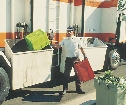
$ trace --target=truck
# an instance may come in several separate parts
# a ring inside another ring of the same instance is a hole
[[[69,26],[73,26],[75,30],[75,34],[82,44],[91,65],[94,71],[101,70],[115,69],[122,64],[120,63],[126,60],[126,34],[125,30],[126,28],[126,24],[125,1],[121,0],[60,0],[2,0],[0,2],[0,12],[2,15],[0,18],[1,27],[0,28],[0,104],[4,101],[8,94],[10,89],[14,90],[30,86],[52,80],[52,75],[58,68],[59,73],[63,73],[65,64],[65,52],[64,48],[55,50],[50,47],[50,48],[46,50],[30,51],[20,51],[16,52],[12,50],[13,46],[19,43],[20,47],[17,48],[22,48],[23,44],[21,43],[24,39],[23,38],[28,34],[38,29],[42,29],[45,32],[47,32],[48,36],[53,36],[52,40],[52,44],[58,44],[62,39],[66,37],[66,28]],[[80,53],[80,59],[83,59],[82,55]],[[71,75],[75,75],[72,72]]]

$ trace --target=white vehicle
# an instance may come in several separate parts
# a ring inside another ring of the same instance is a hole
[[[67,0],[0,0],[0,11],[1,15],[0,20],[1,25],[0,30],[0,103],[2,103],[8,94],[10,88],[13,90],[45,82],[45,81],[50,80],[52,70],[51,70],[53,62],[52,59],[54,54],[52,49],[47,50],[33,51],[17,52],[13,52],[11,48],[18,42],[20,37],[22,39],[25,35],[38,29],[41,29],[49,34],[50,30],[54,30],[54,37],[52,43],[55,44],[60,42],[66,35],[66,27],[74,25],[76,35],[83,45],[87,55],[90,63],[94,71],[103,69],[107,70],[108,68],[115,69],[119,66],[122,60],[126,60],[126,34],[125,30],[126,26],[125,22],[126,18],[125,13],[125,0],[84,0]],[[64,68],[64,63],[65,59],[64,50],[62,49],[61,55],[58,53],[55,54],[57,59],[57,64],[54,66],[60,66],[60,71],[58,72],[63,72]],[[83,58],[80,56],[81,60]],[[59,61],[61,57],[61,62]]]

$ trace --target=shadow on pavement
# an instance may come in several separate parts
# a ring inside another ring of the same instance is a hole
[[[22,101],[26,101],[37,102],[60,102],[60,101],[62,97],[61,92],[62,94],[62,90],[60,91],[51,90],[47,91],[48,90],[44,90],[40,91],[42,90],[37,91],[37,90],[35,91],[31,90],[27,90],[17,89],[19,90],[14,90],[10,91],[8,97],[5,99],[8,100],[20,97],[24,98],[22,100]],[[28,88],[33,88],[31,89],[39,88],[43,89],[56,87],[62,85],[62,80],[56,80],[58,81],[54,80],[56,81],[50,81],[39,84],[37,84],[33,86],[29,86]],[[75,76],[71,77],[69,82],[75,81],[74,80],[75,78],[73,77]],[[75,93],[75,91],[71,91],[70,93]]]
[[[62,97],[62,95],[60,95],[61,91],[42,91],[40,92],[30,92],[26,95],[24,96],[22,101],[26,101],[35,102],[60,102],[60,101]]]
[[[58,86],[63,85],[63,78],[61,78],[55,79],[57,78],[54,79],[51,81],[46,82],[38,84],[31,86],[27,87],[30,88],[52,88]],[[71,76],[69,80],[69,83],[75,81],[75,76]]]
[[[22,101],[37,102],[60,102],[61,98],[62,100],[62,95],[60,93],[63,91],[36,91],[22,90],[18,90],[11,92],[7,98],[5,99],[8,100],[13,99],[18,97],[22,97]]]

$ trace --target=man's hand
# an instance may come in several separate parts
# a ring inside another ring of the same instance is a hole
[[[73,62],[76,63],[80,62],[80,59],[78,58]]]
[[[86,57],[88,56],[84,55],[84,59],[88,58]]]

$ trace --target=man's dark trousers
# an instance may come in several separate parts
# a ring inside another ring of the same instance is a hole
[[[65,64],[65,68],[63,80],[63,90],[68,90],[68,84],[70,76],[70,74],[72,67],[74,67],[74,61],[76,61],[78,57],[74,57],[70,58],[71,57],[66,57]],[[76,72],[74,68],[75,76],[75,79],[76,91],[80,89],[81,87],[81,82],[79,80]]]

